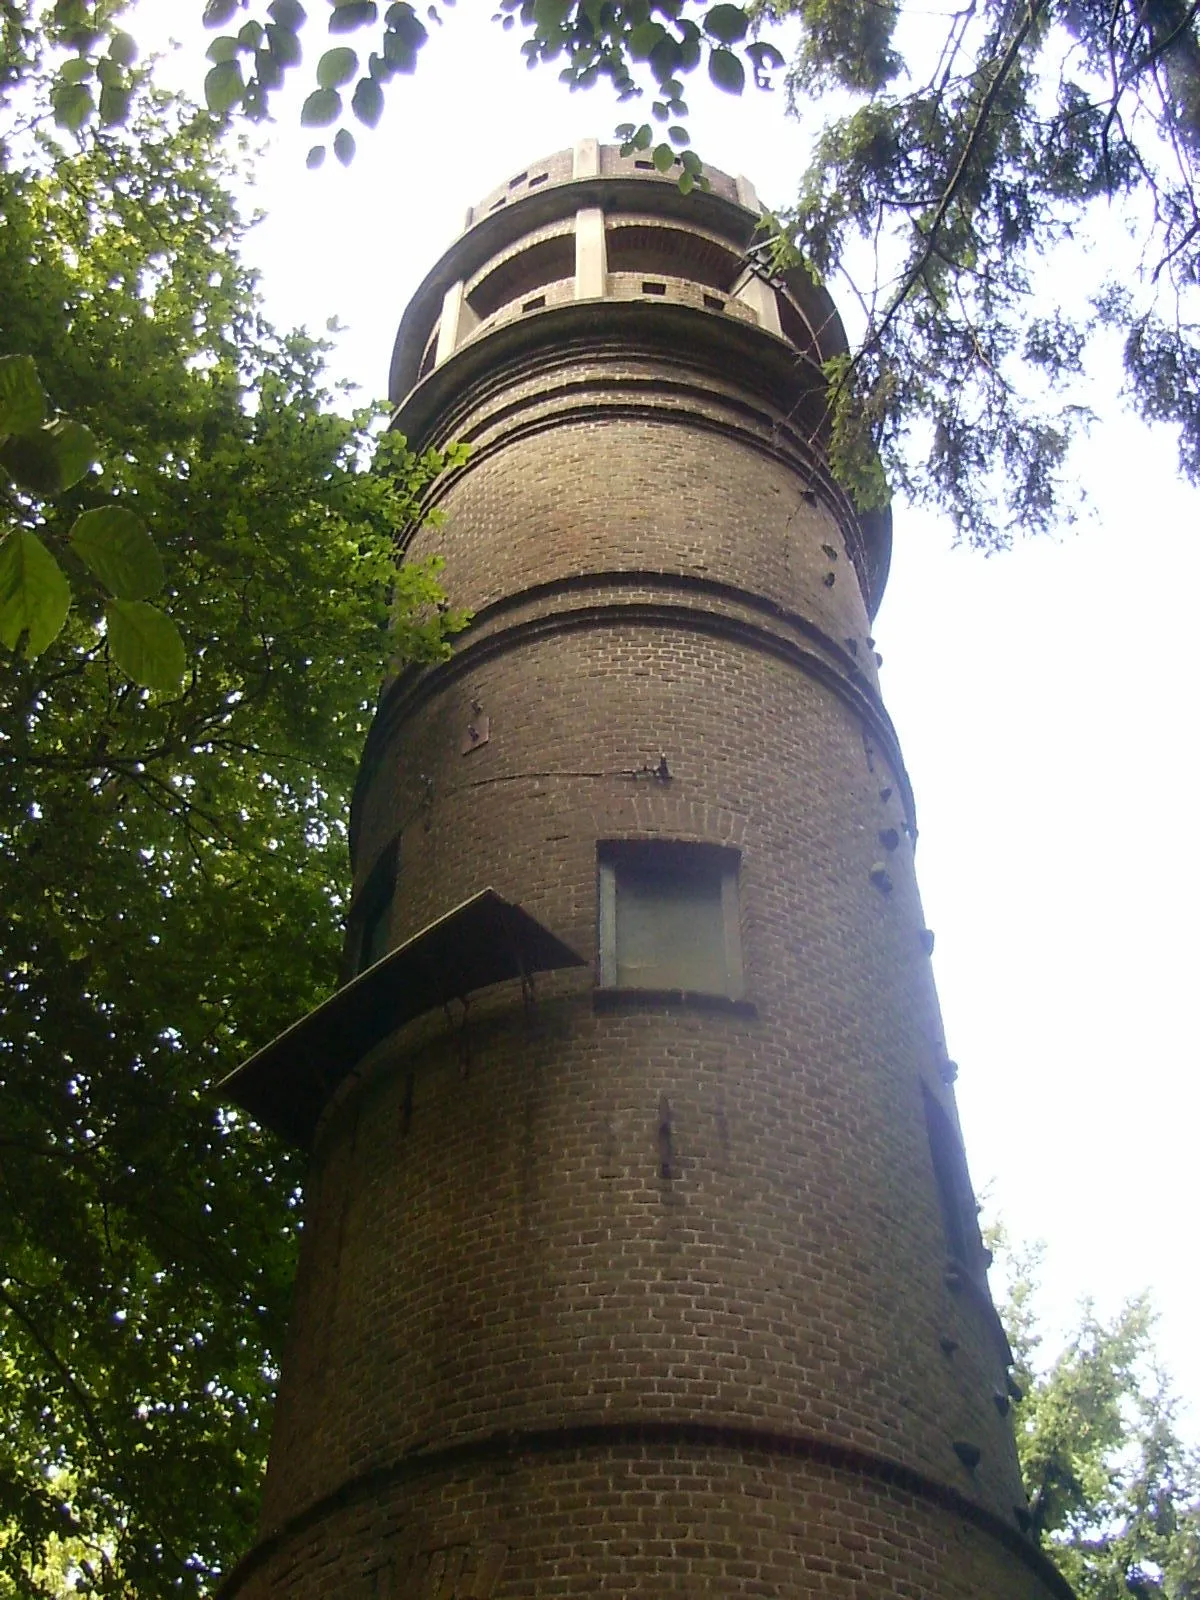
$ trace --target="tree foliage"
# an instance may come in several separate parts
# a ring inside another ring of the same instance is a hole
[[[0,650],[0,856],[5,1004],[0,1040],[0,1594],[156,1595],[196,1593],[249,1542],[265,1446],[264,1425],[292,1268],[297,1163],[209,1094],[211,1084],[327,992],[335,973],[346,871],[346,799],[388,647],[389,606],[406,656],[436,658],[461,617],[446,610],[431,567],[394,569],[392,539],[445,459],[413,459],[394,435],[375,445],[373,412],[331,413],[319,345],[268,326],[236,247],[241,230],[208,116],[144,96],[127,129],[100,130],[73,154],[44,141],[0,168],[0,354],[29,360],[57,405],[92,433],[99,462],[50,499],[23,488],[9,512],[70,575],[74,604],[34,653]],[[129,589],[129,516],[153,531],[163,601],[187,646],[187,670],[168,688],[145,690],[123,668],[111,597]]]
[[[0,355],[0,558],[0,643],[11,650],[22,648],[30,659],[40,655],[61,631],[71,605],[71,587],[63,568],[40,535],[45,531],[42,502],[75,486],[96,462],[96,440],[90,429],[72,418],[46,417],[47,405],[34,360],[27,354]],[[177,625],[149,600],[165,583],[165,567],[143,519],[127,506],[113,502],[80,512],[68,534],[69,551],[107,593],[103,616],[104,636],[113,661],[140,686],[168,690],[178,689],[185,671],[185,650]]]
[[[1036,1252],[1020,1260],[1003,1314],[1013,1348],[1023,1397],[1013,1409],[1017,1442],[1035,1533],[1082,1600],[1196,1600],[1200,1595],[1200,1455],[1184,1446],[1176,1422],[1177,1404],[1154,1356],[1152,1315],[1145,1297],[1130,1300],[1110,1321],[1099,1318],[1090,1304],[1083,1305],[1078,1326],[1060,1355],[1047,1367],[1042,1360],[1036,1315]]]
[[[649,98],[649,115],[617,132],[688,189],[704,177],[689,140],[686,83],[698,71],[727,93],[770,87],[785,58],[770,34],[783,23],[800,38],[785,77],[792,108],[820,129],[794,204],[775,217],[778,267],[801,262],[818,278],[844,277],[862,327],[851,357],[832,366],[830,432],[836,471],[864,505],[878,504],[890,486],[949,510],[961,537],[989,549],[1071,518],[1078,500],[1064,478],[1070,441],[1091,416],[1078,384],[1097,334],[1120,338],[1127,396],[1142,416],[1177,429],[1181,471],[1200,482],[1200,204],[1200,6],[1193,0],[966,0],[944,13],[890,0],[500,0],[493,21],[516,34],[530,67],[551,66],[572,89],[606,78],[628,102]],[[334,153],[349,162],[356,146],[352,126],[376,126],[392,79],[414,71],[439,5],[422,15],[406,0],[314,0],[312,17],[297,0],[195,0],[213,31],[206,95],[212,112],[262,118],[314,35],[320,36],[300,120],[317,130],[335,129]],[[58,66],[56,112],[66,128],[125,115],[133,41],[116,27],[125,0],[57,0],[27,35],[72,52]],[[1102,215],[1105,227],[1133,233],[1140,265],[1118,267],[1081,297],[1050,282],[1071,238]],[[324,161],[324,141],[311,149],[310,166]]]

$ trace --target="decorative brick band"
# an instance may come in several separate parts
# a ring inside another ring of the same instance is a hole
[[[731,437],[761,457],[786,466],[800,477],[799,494],[811,483],[836,521],[870,609],[879,599],[871,593],[874,574],[860,519],[844,489],[834,479],[819,447],[794,426],[794,405],[783,394],[776,396],[778,408],[772,415],[769,400],[746,382],[740,395],[713,384],[718,377],[727,385],[731,373],[671,350],[670,367],[688,375],[683,378],[667,376],[660,365],[636,376],[608,377],[601,370],[579,377],[580,362],[664,361],[665,355],[651,347],[631,349],[625,341],[595,337],[564,342],[551,352],[531,352],[467,386],[445,408],[427,442],[442,446],[453,438],[472,445],[472,456],[465,466],[439,480],[431,489],[425,510],[437,505],[459,479],[483,466],[511,443],[574,422],[647,421]],[[512,396],[519,385],[562,370],[575,371],[575,378]],[[527,420],[513,420],[532,407],[554,407]],[[481,436],[502,423],[503,431],[481,442]],[[609,398],[588,398],[597,388],[609,391]],[[641,395],[640,400],[616,398],[624,393]]]
[[[743,1427],[726,1427],[690,1420],[675,1422],[661,1420],[648,1422],[624,1421],[502,1432],[456,1442],[440,1449],[417,1451],[350,1478],[261,1539],[232,1570],[217,1591],[216,1600],[231,1600],[260,1568],[295,1541],[337,1513],[362,1504],[396,1486],[437,1473],[531,1457],[565,1453],[613,1454],[646,1448],[767,1455],[777,1459],[813,1461],[842,1474],[870,1480],[914,1496],[969,1522],[991,1537],[1029,1568],[1057,1600],[1076,1600],[1073,1591],[1047,1556],[1023,1534],[951,1486],[886,1457],[843,1445],[818,1434]]]
[[[817,643],[838,661],[846,655],[839,645],[797,614],[787,613],[760,597],[718,582],[682,574],[604,573],[578,575],[517,592],[480,611],[446,663],[402,674],[385,693],[365,746],[351,811],[351,849],[357,832],[358,804],[399,724],[456,679],[484,661],[556,634],[621,626],[675,627],[717,637],[774,656],[814,678],[844,702],[884,753],[899,782],[905,812],[915,832],[915,803],[895,731],[879,700],[865,687],[861,688],[821,654],[768,627],[724,612],[657,599],[574,605],[489,628],[489,622],[521,604],[595,587],[656,586],[725,598],[779,619]]]

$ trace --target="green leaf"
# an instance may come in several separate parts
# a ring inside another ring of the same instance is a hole
[[[33,358],[25,353],[0,357],[0,433],[27,433],[41,427],[45,413],[45,397]]]
[[[384,98],[382,90],[377,82],[368,76],[360,79],[355,89],[351,104],[353,112],[361,122],[373,129],[378,123],[383,110]]]
[[[340,128],[334,138],[334,151],[335,155],[342,165],[347,166],[351,163],[355,152],[355,141],[352,134],[346,128]]]
[[[216,64],[235,60],[239,52],[238,41],[234,35],[220,35],[211,41],[206,51],[206,58]]]
[[[701,55],[701,38],[698,31],[694,26],[680,43],[679,50],[679,68],[686,72],[692,71],[699,63]]]
[[[19,486],[43,497],[58,495],[80,479],[96,458],[96,443],[91,431],[82,424],[64,418],[27,434],[14,434],[0,440],[0,463]]]
[[[650,52],[649,61],[653,75],[661,88],[673,81],[673,75],[683,62],[683,50],[678,40],[665,31],[660,39]]]
[[[341,96],[333,89],[318,89],[309,95],[302,106],[300,119],[303,126],[319,127],[328,126],[336,120],[341,111]]]
[[[306,155],[306,167],[310,170],[315,170],[323,164],[326,156],[326,146],[318,144],[311,147]]]
[[[257,83],[265,90],[272,90],[281,86],[283,79],[283,67],[268,50],[257,50],[254,56],[254,70]]]
[[[390,31],[384,34],[383,45],[383,55],[390,72],[412,73],[415,69],[416,63],[415,47],[408,43],[399,34]]]
[[[704,29],[710,36],[727,45],[736,43],[745,37],[749,24],[746,12],[740,7],[734,4],[722,3],[712,8],[704,17]]]
[[[272,23],[267,25],[266,30],[267,45],[273,57],[281,67],[289,67],[298,64],[303,56],[300,41],[296,34],[283,26]]]
[[[669,137],[676,146],[685,146],[690,144],[690,135],[687,129],[681,125],[671,125],[667,131]]]
[[[132,96],[132,88],[116,85],[106,85],[101,91],[99,102],[100,120],[104,126],[122,125],[126,120],[129,112]]]
[[[348,47],[343,46],[331,49],[323,54],[317,64],[316,75],[318,84],[322,90],[333,90],[348,82],[358,69],[358,57],[355,51]]]
[[[335,0],[335,8],[329,19],[328,28],[331,33],[340,33],[353,31],[360,27],[374,22],[377,17],[377,7],[374,0],[344,0],[338,5]]]
[[[241,100],[245,90],[240,63],[232,59],[219,62],[206,75],[204,83],[205,100],[209,111],[219,116],[228,111]]]
[[[757,75],[764,79],[769,73],[784,68],[785,58],[776,47],[764,41],[756,41],[746,46],[746,54],[751,58]]]
[[[54,113],[55,124],[77,134],[95,109],[95,101],[91,91],[86,84],[58,84],[52,89],[50,98]]]
[[[92,61],[85,57],[76,57],[64,63],[59,70],[58,77],[60,83],[73,85],[84,82],[91,77],[94,69]]]
[[[739,58],[728,49],[716,48],[711,51],[709,59],[709,76],[715,86],[729,93],[740,94],[744,88],[745,78],[745,69]]]
[[[296,33],[306,19],[306,11],[298,0],[273,0],[268,7],[268,13],[276,24],[289,32]]]
[[[240,47],[251,52],[259,48],[263,35],[263,28],[258,22],[252,19],[244,24],[239,30],[237,37],[237,41]]]
[[[109,44],[108,55],[123,67],[131,67],[136,60],[138,52],[136,41],[128,32],[118,31],[113,34]]]
[[[403,51],[411,54],[421,47],[427,36],[427,29],[417,16],[413,7],[404,0],[399,1],[388,8],[385,19],[389,30],[384,39],[385,54],[389,60],[393,59],[388,47],[392,42],[403,47]]]
[[[70,532],[70,546],[89,569],[118,598],[132,600],[146,599],[162,587],[165,577],[162,558],[143,520],[128,508],[112,505],[84,512],[76,520]]]
[[[203,13],[203,22],[205,26],[210,28],[223,26],[234,16],[238,8],[238,0],[207,0]]]
[[[95,436],[87,426],[70,418],[59,418],[42,431],[49,436],[58,466],[59,480],[62,491],[69,488],[82,479],[97,460],[99,452]]]
[[[533,18],[535,26],[540,33],[548,33],[556,31],[562,27],[574,6],[576,0],[534,0],[533,11]]]
[[[675,163],[675,153],[670,145],[665,143],[661,143],[655,147],[652,157],[654,167],[661,173],[667,173]]]
[[[145,601],[114,598],[106,603],[107,635],[113,659],[128,676],[143,687],[164,691],[177,689],[186,671],[186,650],[177,626],[165,612]]]
[[[648,20],[637,25],[630,30],[627,41],[630,56],[635,60],[645,60],[649,58],[653,50],[665,38],[665,31],[659,23]]]
[[[19,529],[9,534],[0,545],[0,640],[9,650],[15,650],[22,636],[26,635],[26,655],[29,660],[41,654],[62,629],[70,604],[70,587],[57,561],[37,536],[27,529]]]

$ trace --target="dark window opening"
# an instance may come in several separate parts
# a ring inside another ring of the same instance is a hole
[[[639,274],[645,277],[681,277],[726,295],[731,289],[741,268],[737,252],[703,235],[684,228],[659,224],[614,221],[607,233],[607,264],[610,272]]]
[[[502,196],[493,202],[489,209],[491,212],[503,206],[506,202],[506,196]]]
[[[508,188],[510,192],[521,186],[528,179],[528,172],[523,172],[510,180],[509,179]]]
[[[522,311],[523,313],[546,307],[546,296],[542,294],[522,303]]]
[[[386,955],[390,947],[391,918],[396,886],[399,857],[399,838],[384,849],[370,870],[359,892],[355,897],[348,916],[347,956],[350,976],[365,971]]]
[[[573,234],[567,233],[540,240],[498,264],[468,295],[468,304],[481,320],[488,318],[505,306],[554,282],[575,277],[575,242]]]
[[[781,329],[785,338],[798,349],[805,352],[814,350],[816,342],[813,330],[786,293],[776,295],[777,304],[779,309]]]
[[[643,293],[652,295],[665,296],[667,291],[666,283],[648,280],[642,282],[642,289]]]
[[[949,1116],[927,1088],[922,1087],[929,1143],[948,1253],[972,1273],[981,1275],[983,1270],[983,1251],[973,1193],[960,1140]]]
[[[703,296],[703,302],[706,308],[719,311],[723,311],[725,307],[725,301],[720,297],[706,293]]]
[[[533,176],[529,181],[529,187],[532,188],[544,183],[549,179],[549,172],[543,172]]]
[[[391,898],[379,902],[364,913],[360,942],[358,969],[362,971],[375,964],[387,952],[391,905]]]
[[[679,991],[739,998],[743,993],[737,852],[722,847],[665,840],[609,841],[599,847],[600,909],[600,982],[602,987]]]
[[[634,163],[635,169],[650,171],[656,170],[653,161],[642,159],[635,159]]]

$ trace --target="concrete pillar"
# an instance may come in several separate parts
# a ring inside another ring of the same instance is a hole
[[[769,284],[752,272],[747,271],[741,275],[732,292],[735,298],[755,311],[762,328],[782,337],[782,332],[776,292]]]
[[[600,146],[597,138],[588,138],[575,143],[573,155],[573,178],[577,180],[582,178],[598,176],[600,171]]]
[[[607,259],[604,214],[600,208],[587,208],[576,212],[576,257],[575,296],[576,300],[603,298],[606,292],[607,280]]]
[[[760,214],[762,209],[753,183],[743,175],[739,174],[735,179],[735,187],[738,203],[747,209]]]
[[[450,356],[478,321],[465,299],[465,281],[459,280],[446,290],[439,329],[434,366],[439,366]]]

